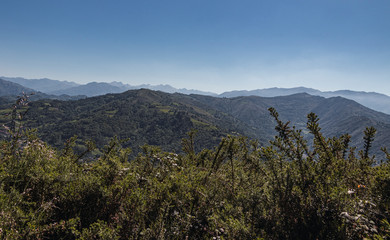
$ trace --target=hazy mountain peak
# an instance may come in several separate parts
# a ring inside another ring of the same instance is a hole
[[[349,90],[327,91],[322,92],[322,91],[316,89],[303,87],[287,88],[281,88],[273,87],[275,88],[259,89],[248,91],[237,91],[225,92],[219,95],[221,97],[225,97],[248,96],[252,95],[256,96],[269,97],[284,96],[299,93],[307,93],[311,95],[320,96],[328,98],[337,96],[353,100],[369,108],[385,113],[390,114],[390,97],[384,94],[373,92],[355,91]]]
[[[30,88],[28,88],[16,83],[2,79],[0,77],[0,96],[15,96],[19,95],[23,93],[31,93],[36,92],[36,91]]]
[[[80,85],[74,82],[64,81],[54,80],[46,78],[36,79],[27,79],[19,77],[0,77],[1,78],[8,81],[12,82],[17,83],[25,87],[33,89],[42,92],[46,93],[72,87],[73,87]]]

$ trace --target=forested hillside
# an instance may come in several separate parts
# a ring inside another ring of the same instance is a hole
[[[140,152],[140,147],[146,144],[159,146],[168,151],[177,151],[181,149],[180,142],[187,132],[196,129],[199,140],[196,149],[209,148],[218,143],[222,137],[228,134],[241,135],[257,140],[265,146],[274,136],[274,123],[267,110],[270,106],[276,108],[284,121],[289,121],[299,129],[304,129],[306,122],[305,116],[311,112],[315,112],[320,117],[325,136],[340,136],[346,133],[351,133],[351,146],[362,146],[364,128],[372,126],[378,129],[376,140],[373,144],[373,153],[381,154],[380,148],[390,143],[390,116],[366,108],[350,100],[342,98],[329,98],[317,97],[306,94],[298,94],[289,96],[269,98],[255,97],[220,98],[198,95],[171,94],[143,89],[144,90],[133,90],[120,94],[112,94],[73,101],[43,100],[31,102],[29,110],[24,119],[25,126],[38,129],[39,136],[53,146],[62,147],[65,141],[76,134],[81,142],[87,140],[92,140],[100,147],[108,143],[113,136],[117,136],[121,139],[128,139],[124,146],[132,148],[134,153]],[[9,112],[9,105],[3,105],[3,113]],[[2,116],[2,123],[9,121],[9,117]],[[309,132],[303,130],[304,137],[310,138]]]
[[[246,124],[224,113],[209,107],[185,95],[175,94],[169,94],[147,90],[135,90],[120,94],[113,94],[74,101],[45,100],[30,102],[29,110],[25,117],[25,126],[38,129],[39,135],[46,141],[54,146],[61,147],[67,139],[75,135],[79,136],[80,141],[92,140],[100,147],[108,143],[113,136],[117,136],[121,139],[128,139],[124,146],[131,146],[134,152],[138,152],[141,146],[146,144],[159,146],[166,150],[181,150],[180,141],[191,130],[197,130],[200,141],[196,148],[211,147],[218,143],[223,135],[240,133],[253,138],[257,136],[249,131]],[[8,122],[7,118],[3,117],[3,123]]]
[[[323,133],[327,136],[340,136],[348,132],[352,138],[352,145],[357,147],[362,146],[363,132],[365,127],[372,126],[378,129],[378,133],[376,140],[373,144],[373,149],[375,153],[380,154],[380,148],[384,146],[390,147],[390,115],[384,114],[365,107],[351,100],[339,97],[327,98],[315,96],[303,93],[286,96],[265,98],[254,96],[230,98],[220,98],[220,99],[204,96],[199,96],[193,95],[192,97],[221,111],[225,112],[247,124],[253,129],[257,129],[269,140],[273,133],[273,123],[267,114],[267,109],[271,107],[275,108],[280,114],[281,119],[285,121],[291,121],[297,128],[304,129],[306,122],[305,116],[311,112],[315,113],[319,116],[321,125],[325,127]]]
[[[93,144],[87,143],[88,150],[79,152],[74,138],[68,140],[62,150],[58,150],[41,140],[33,131],[24,127],[27,107],[25,100],[21,99],[11,113],[11,121],[4,126],[3,133],[6,140],[0,141],[0,238],[5,239],[279,239],[390,239],[390,168],[389,164],[390,154],[386,153],[386,158],[379,159],[372,156],[371,147],[377,131],[373,128],[365,128],[362,150],[358,152],[350,147],[350,136],[346,134],[339,137],[324,137],[318,118],[314,113],[307,115],[305,129],[312,137],[310,142],[304,140],[303,132],[281,120],[274,108],[268,108],[268,115],[274,122],[276,136],[266,147],[242,137],[228,136],[223,138],[214,147],[196,150],[195,145],[201,140],[192,132],[180,142],[183,152],[165,152],[156,147],[145,146],[138,156],[130,157],[131,150],[121,146],[121,141],[114,138],[103,148],[96,149]],[[159,109],[165,113],[167,105],[151,107],[150,103],[158,100],[165,103],[171,102],[158,93],[147,91],[133,91],[119,96],[130,100],[128,104]],[[66,117],[58,113],[66,109],[55,101],[39,102],[29,110],[55,111],[51,119]],[[112,102],[108,99],[118,97],[109,95],[104,98],[91,99],[102,106]],[[174,112],[172,119],[186,123],[191,114],[176,117]],[[206,120],[214,120],[203,110],[197,109],[193,112],[202,112]],[[90,151],[99,151],[100,155],[93,158],[87,157]],[[151,115],[146,115],[144,119],[158,115],[157,110],[153,110]],[[185,100],[180,107],[189,107]],[[148,113],[142,110],[136,116]],[[115,106],[120,111],[128,109]],[[116,116],[114,112],[103,112]],[[89,108],[87,103],[82,110]]]

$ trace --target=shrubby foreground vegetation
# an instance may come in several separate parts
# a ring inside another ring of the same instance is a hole
[[[18,123],[16,115],[24,115],[15,108],[12,121],[8,130],[9,138],[0,143],[0,233],[1,239],[364,239],[390,239],[389,213],[390,201],[390,166],[388,160],[376,161],[369,151],[375,135],[375,129],[367,127],[364,139],[364,149],[358,152],[349,146],[350,137],[346,134],[340,137],[326,138],[322,135],[316,114],[308,114],[307,128],[313,136],[313,142],[309,144],[304,140],[301,132],[281,121],[275,110],[270,108],[271,115],[275,118],[277,135],[269,146],[262,146],[258,143],[242,137],[229,136],[221,140],[220,144],[213,149],[195,150],[196,133],[192,132],[182,141],[183,153],[164,152],[154,146],[143,146],[143,153],[129,160],[130,149],[121,147],[121,141],[115,138],[100,151],[101,155],[92,159],[88,153],[95,150],[94,143],[86,142],[87,150],[81,153],[72,151],[77,138],[70,138],[62,150],[57,150],[39,139],[33,130],[24,130]]]

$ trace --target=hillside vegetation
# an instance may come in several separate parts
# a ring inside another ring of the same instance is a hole
[[[364,107],[350,100],[338,97],[329,99],[305,94],[299,94],[281,97],[265,98],[255,96],[231,98],[221,98],[199,95],[171,94],[143,89],[127,91],[121,94],[111,94],[73,101],[43,100],[30,102],[30,110],[25,117],[24,126],[31,128],[37,128],[39,136],[54,147],[62,147],[65,141],[74,135],[78,136],[77,146],[82,150],[82,142],[93,140],[99,148],[107,144],[113,136],[117,136],[121,139],[129,139],[123,146],[132,148],[135,155],[141,150],[140,146],[147,144],[159,146],[166,151],[179,151],[181,147],[180,142],[187,132],[196,129],[198,138],[195,148],[198,150],[215,146],[226,134],[246,136],[251,139],[255,139],[264,145],[273,138],[274,121],[268,113],[268,108],[273,107],[277,109],[283,121],[289,121],[299,129],[302,129],[306,139],[310,139],[310,134],[305,130],[306,122],[305,116],[311,112],[318,114],[324,127],[324,135],[328,137],[335,136],[340,136],[348,132],[351,136],[351,146],[356,146],[360,150],[363,144],[363,133],[366,126],[373,126],[378,130],[377,141],[373,143],[373,154],[384,156],[380,149],[385,146],[390,147],[390,116]],[[8,113],[11,105],[3,105],[0,109],[3,113]],[[3,115],[0,119],[0,123],[5,123],[10,120]]]
[[[124,146],[131,147],[136,152],[140,151],[140,147],[146,144],[159,146],[166,150],[177,151],[181,149],[180,143],[182,138],[186,136],[186,133],[194,129],[198,130],[199,144],[196,144],[196,148],[211,147],[217,144],[223,136],[236,132],[250,136],[255,137],[248,129],[245,123],[238,121],[233,117],[209,107],[184,95],[178,94],[168,94],[144,89],[144,90],[129,91],[122,94],[113,94],[74,101],[65,101],[51,100],[35,101],[30,103],[30,109],[27,114],[24,122],[25,126],[38,129],[38,132],[42,139],[54,146],[61,147],[67,139],[76,135],[80,136],[78,143],[88,140],[93,140],[100,148],[108,143],[112,137],[117,136],[121,139],[128,139]],[[3,123],[7,122],[8,118],[3,118]],[[3,112],[9,111],[5,106]]]
[[[89,151],[95,151],[94,145],[88,141],[86,151],[79,154],[74,151],[76,138],[68,139],[63,150],[57,150],[40,139],[34,130],[22,128],[27,107],[22,98],[12,111],[10,123],[6,125],[5,139],[0,144],[0,235],[2,239],[364,239],[388,239],[390,235],[389,215],[390,199],[390,164],[384,159],[375,159],[370,152],[376,132],[374,128],[365,128],[362,150],[358,152],[350,145],[350,136],[346,134],[338,137],[324,137],[317,117],[314,113],[307,114],[306,129],[313,139],[310,147],[300,131],[281,120],[274,108],[269,109],[270,117],[274,119],[276,135],[268,146],[262,146],[243,137],[226,136],[216,146],[196,151],[194,145],[199,141],[194,131],[181,141],[183,153],[165,152],[158,148],[146,145],[137,157],[129,157],[130,149],[121,147],[121,141],[114,137],[105,147],[100,149],[101,154],[93,159],[85,157]]]

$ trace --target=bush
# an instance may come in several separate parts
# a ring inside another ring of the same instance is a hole
[[[93,144],[87,142],[84,153],[75,153],[76,138],[70,139],[63,150],[56,150],[40,140],[33,131],[25,131],[21,128],[10,131],[10,139],[0,143],[0,236],[4,239],[250,239],[389,239],[389,209],[390,169],[387,160],[376,164],[369,152],[375,133],[374,129],[367,128],[364,149],[359,153],[349,146],[349,135],[326,139],[321,133],[317,117],[313,114],[308,115],[307,127],[313,137],[313,141],[308,143],[302,132],[279,120],[279,116],[274,109],[270,109],[271,115],[275,118],[277,135],[266,147],[245,138],[229,136],[221,140],[220,144],[213,149],[205,149],[199,152],[194,151],[194,132],[190,133],[188,139],[183,139],[183,154],[164,152],[154,146],[143,146],[143,153],[129,160],[130,149],[120,147],[122,142],[115,138],[93,160],[87,153],[95,150]]]

